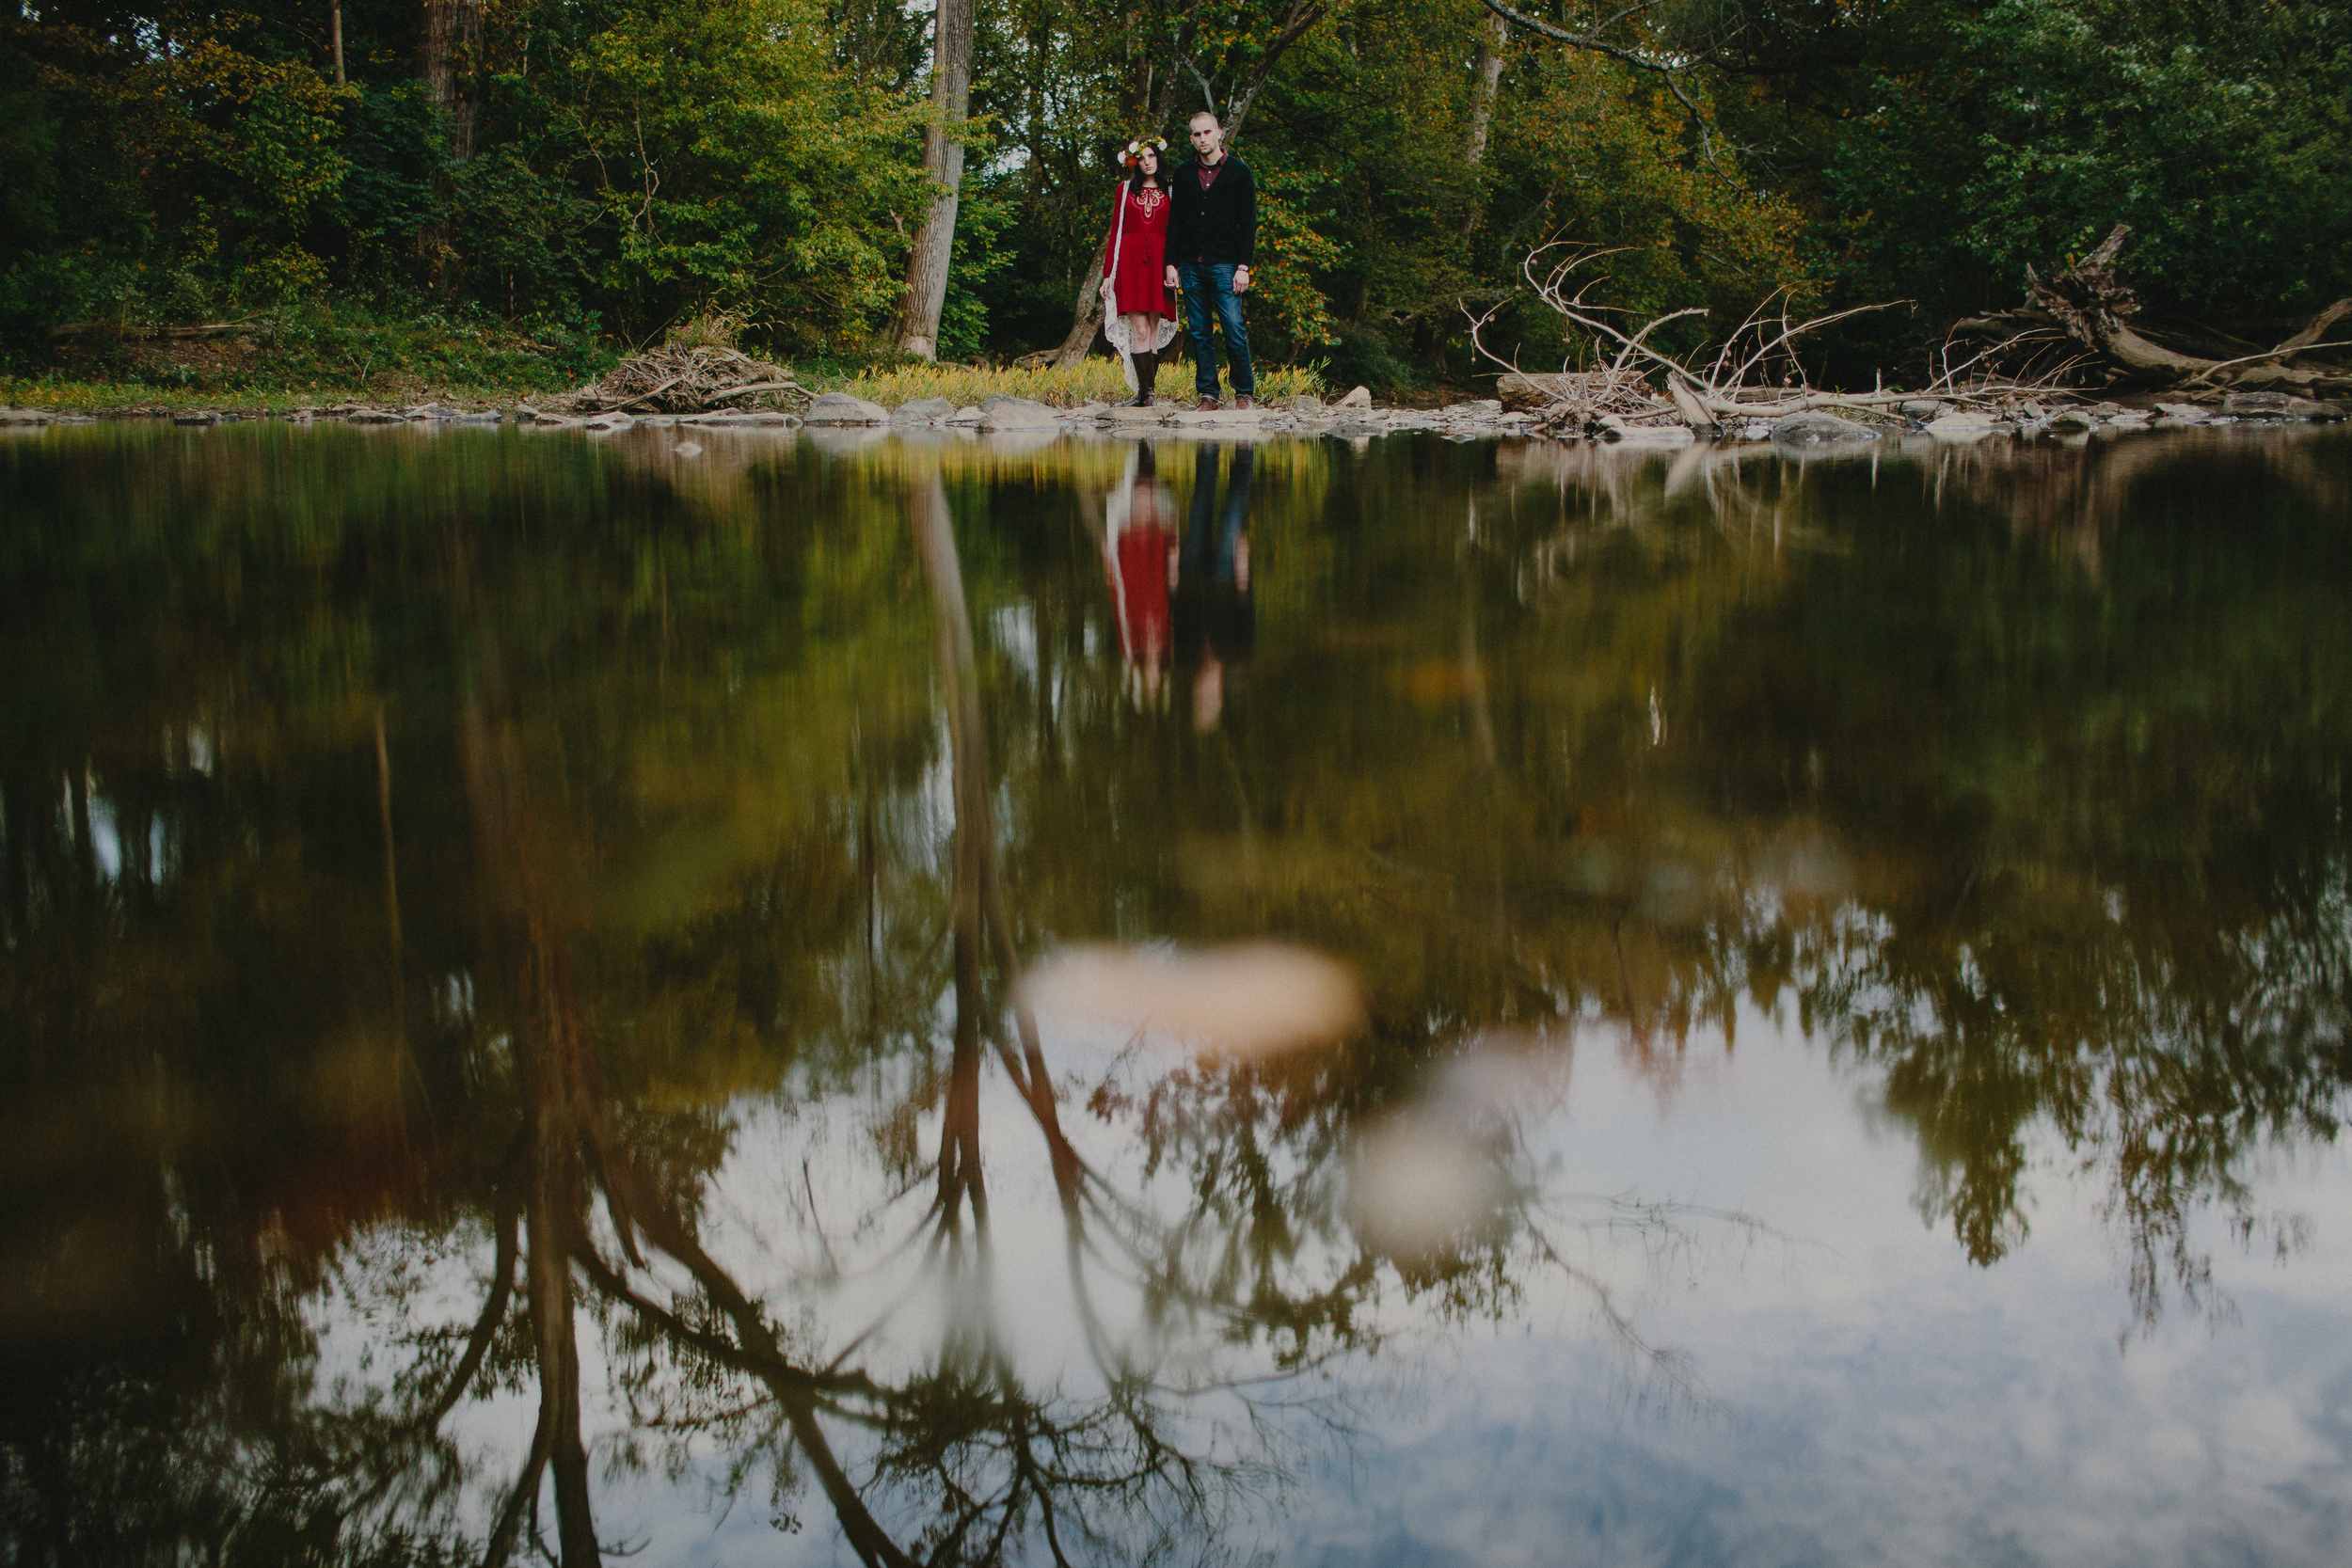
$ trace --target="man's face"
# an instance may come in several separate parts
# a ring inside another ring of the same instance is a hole
[[[1198,154],[1204,160],[1214,162],[1221,153],[1222,129],[1215,119],[1203,114],[1193,119],[1190,132],[1191,142]]]

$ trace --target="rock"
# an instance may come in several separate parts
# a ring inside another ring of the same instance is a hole
[[[631,415],[615,411],[600,414],[582,421],[585,428],[601,432],[616,432],[625,431],[634,426],[635,420]]]
[[[1770,424],[1759,420],[1751,422],[1741,427],[1740,434],[1746,439],[1754,441],[1763,441],[1771,439],[1772,428]]]
[[[477,412],[458,412],[449,416],[449,422],[465,425],[481,426],[498,426],[503,422],[503,416],[495,410]]]
[[[8,407],[0,409],[0,425],[43,425],[53,422],[54,417],[48,410]]]
[[[1335,406],[1343,408],[1371,408],[1373,402],[1370,390],[1364,386],[1359,385],[1343,396]]]
[[[982,410],[976,405],[965,405],[956,411],[950,421],[954,423],[977,423],[982,416]]]
[[[948,400],[934,397],[913,400],[903,404],[893,413],[892,421],[896,423],[930,423],[952,418],[956,412],[956,406]]]
[[[983,403],[979,427],[983,431],[1017,430],[1050,428],[1057,424],[1057,411],[1042,404],[993,394]]]
[[[1973,436],[1988,434],[1998,428],[2000,422],[1995,417],[1979,411],[1955,410],[1930,421],[1926,428],[1931,435]]]
[[[1476,400],[1451,404],[1441,410],[1442,416],[1451,419],[1490,419],[1502,416],[1504,406],[1500,400]]]
[[[1158,423],[1168,418],[1172,411],[1168,405],[1156,405],[1150,407],[1136,407],[1126,404],[1109,408],[1105,416],[1113,424]]]
[[[1775,443],[1789,445],[1808,445],[1877,439],[1877,433],[1866,425],[1818,411],[1807,411],[1788,416],[1772,424],[1771,436]]]
[[[181,413],[174,416],[172,421],[175,425],[189,426],[210,426],[221,423],[221,415],[215,411],[205,410]]]
[[[2150,416],[2144,412],[2125,410],[2109,417],[2106,422],[2112,427],[2123,429],[2138,429],[2147,427],[2151,421]]]
[[[1903,402],[1898,405],[1899,411],[1906,416],[1922,420],[1932,420],[1949,412],[1949,405],[1940,401],[1930,399],[1915,399]]]
[[[372,425],[399,424],[406,422],[405,416],[391,411],[370,407],[352,409],[344,416],[346,422],[354,424]]]
[[[2190,422],[2205,422],[2212,418],[2211,412],[2199,404],[2181,403],[2158,403],[2155,406],[2158,413],[2171,419]]]
[[[1290,405],[1294,412],[1304,415],[1313,415],[1322,412],[1323,406],[1320,399],[1315,395],[1303,393],[1292,398]]]
[[[818,395],[805,415],[805,422],[813,426],[876,425],[890,423],[890,413],[876,404],[843,393],[830,392]]]
[[[2222,404],[2226,412],[2241,416],[2265,416],[2299,419],[2325,418],[2331,412],[2327,404],[2283,392],[2261,392],[2230,393]]]
[[[2052,414],[2043,427],[2052,434],[2086,434],[2097,428],[2099,421],[2087,412],[2077,409],[2060,409]]]

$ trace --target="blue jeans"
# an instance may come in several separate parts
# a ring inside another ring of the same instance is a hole
[[[1223,328],[1231,379],[1235,396],[1254,396],[1254,375],[1241,300],[1232,292],[1235,263],[1179,263],[1177,269],[1184,303],[1195,366],[1196,392],[1204,399],[1217,395],[1218,374],[1209,309],[1214,302],[1216,321]]]

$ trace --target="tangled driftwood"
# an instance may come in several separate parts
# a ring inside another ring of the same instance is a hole
[[[1524,372],[1486,349],[1478,332],[1496,312],[1472,317],[1471,337],[1480,353],[1504,369],[1497,393],[1509,408],[1536,414],[1542,428],[1593,432],[1672,423],[1706,434],[1761,421],[1837,424],[1831,412],[1871,425],[1919,428],[1926,420],[1983,429],[1991,418],[2036,422],[2080,418],[2063,405],[2092,402],[2086,386],[2174,395],[2178,404],[2155,403],[2150,411],[2201,418],[2201,404],[2229,412],[2306,418],[2340,417],[2343,406],[2315,400],[2352,390],[2352,372],[2316,356],[2352,346],[2327,339],[2330,329],[2352,313],[2352,300],[2341,301],[2301,325],[2275,348],[2237,356],[2188,353],[2192,347],[2232,342],[2208,329],[2158,335],[2129,325],[2138,306],[2112,268],[2127,229],[2120,226],[2098,249],[2053,277],[2027,274],[2032,296],[2022,310],[1960,323],[1921,386],[1913,390],[1822,391],[1809,386],[1793,344],[1859,310],[1796,321],[1784,309],[1759,309],[1724,337],[1712,359],[1678,357],[1655,346],[1660,327],[1704,310],[1692,307],[1640,323],[1588,300],[1594,267],[1609,251],[1562,245],[1537,247],[1522,265],[1533,296],[1583,338],[1597,370],[1553,374]],[[2090,412],[2137,419],[2133,412],[2102,403]]]
[[[2045,365],[2063,357],[2075,377],[2152,390],[2223,388],[2312,399],[2352,393],[2352,371],[2322,356],[2352,347],[2352,341],[2329,341],[2339,324],[2352,314],[2352,298],[2338,300],[2266,348],[2195,323],[2153,324],[2139,319],[2140,303],[2114,268],[2130,226],[2118,224],[2096,249],[2047,277],[2026,268],[2027,300],[2019,309],[1963,320],[1952,329],[1955,340],[1985,343],[1988,357],[2009,365]]]
[[[787,369],[751,357],[730,347],[703,344],[690,347],[666,346],[624,360],[599,381],[583,386],[546,404],[552,411],[574,413],[626,411],[633,413],[697,413],[726,406],[748,407],[764,399],[805,399],[806,394]]]
[[[1486,349],[1478,335],[1494,311],[1471,319],[1471,336],[1481,355],[1505,368],[1497,394],[1509,407],[1536,414],[1543,429],[1592,431],[1673,423],[1703,433],[1836,411],[1852,420],[1906,427],[1941,414],[2007,408],[2027,397],[2049,394],[2049,380],[1990,379],[1974,358],[1947,362],[1922,389],[1848,393],[1816,390],[1792,348],[1801,339],[1858,313],[1851,309],[1804,320],[1792,319],[1779,295],[1725,335],[1711,359],[1680,358],[1655,346],[1660,327],[1707,311],[1692,307],[1645,321],[1609,321],[1616,312],[1587,298],[1598,278],[1592,269],[1612,251],[1558,243],[1534,249],[1521,265],[1532,294],[1589,343],[1597,370],[1556,374],[1525,373]]]

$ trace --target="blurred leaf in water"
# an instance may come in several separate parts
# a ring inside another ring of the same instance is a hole
[[[1039,1011],[1070,1022],[1107,1027],[1139,1038],[1156,1035],[1208,1054],[1247,1059],[1343,1041],[1361,1030],[1366,1020],[1357,981],[1346,967],[1319,953],[1285,944],[1260,942],[1179,953],[1087,946],[1065,950],[1031,972],[1025,982]]]

